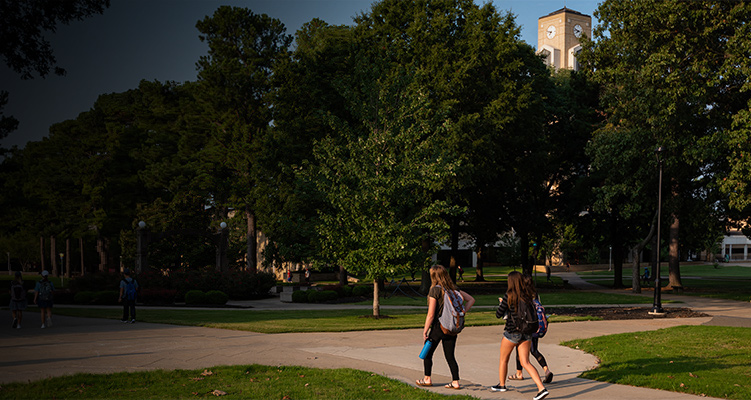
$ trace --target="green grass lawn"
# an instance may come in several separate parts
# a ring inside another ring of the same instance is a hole
[[[215,367],[208,370],[183,370],[104,374],[77,374],[70,376],[46,379],[30,383],[3,384],[0,388],[0,399],[183,399],[208,398],[237,399],[371,399],[375,400],[408,399],[422,400],[447,399],[469,400],[475,398],[467,395],[447,396],[420,389],[399,381],[368,372],[350,369],[320,369],[284,366],[275,367],[252,365],[248,366],[227,366]]]
[[[565,342],[567,346],[580,349],[593,354],[602,361],[599,367],[584,373],[581,377],[600,381],[730,399],[751,399],[751,365],[749,357],[751,353],[751,328],[718,327],[712,326],[682,326],[657,331],[629,333]]]
[[[729,265],[720,265],[717,269],[712,265],[686,265],[681,267],[681,281],[685,290],[679,294],[743,301],[751,301],[751,293],[748,289],[751,285],[751,268]],[[613,287],[613,271],[588,271],[576,273],[586,281],[608,287]],[[626,288],[631,287],[631,268],[624,268],[622,282]],[[667,277],[667,266],[662,266],[662,276]],[[662,281],[663,287],[667,286],[668,281],[665,277]],[[653,287],[655,283],[651,283],[648,287]]]
[[[265,333],[320,332],[334,332],[420,328],[424,326],[425,312],[421,310],[382,310],[382,314],[389,317],[379,319],[369,318],[373,313],[369,310],[296,310],[272,311],[232,310],[165,310],[142,307],[137,310],[138,321],[180,325],[197,326]],[[54,307],[55,314],[70,316],[116,319],[121,317],[120,308],[76,308]],[[489,310],[469,312],[466,318],[465,326],[503,325],[503,320],[495,318],[495,311]],[[550,323],[580,320],[597,320],[593,317],[550,316]]]
[[[603,304],[652,304],[652,295],[647,295],[637,296],[633,295],[590,292],[568,291],[564,291],[556,292],[553,291],[540,293],[541,300],[544,305],[580,305]],[[384,298],[380,300],[380,305],[427,307],[427,298],[423,297],[416,297],[412,298],[400,295],[396,295],[389,298]],[[475,306],[498,306],[498,297],[503,296],[503,293],[486,295],[487,294],[473,295],[476,301]],[[372,304],[372,299],[354,304],[367,305]],[[471,288],[466,290],[471,292]]]

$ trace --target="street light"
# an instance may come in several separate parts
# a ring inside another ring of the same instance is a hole
[[[59,253],[60,261],[60,267],[61,275],[60,273],[61,281],[61,286],[64,286],[64,266],[63,261],[64,253],[60,252],[62,253]]]
[[[148,267],[148,240],[146,228],[147,224],[142,220],[137,223],[138,228],[137,231],[137,246],[136,269],[136,274],[139,274]]]
[[[659,172],[658,185],[657,233],[656,256],[656,270],[653,309],[649,314],[658,315],[665,314],[661,304],[661,295],[660,250],[661,211],[662,176],[663,168],[663,161],[660,156],[666,150],[662,145],[655,150],[655,152],[657,159]]]
[[[609,246],[609,271],[613,270],[612,269],[612,246],[613,245]]]

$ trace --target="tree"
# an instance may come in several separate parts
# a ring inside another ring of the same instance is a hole
[[[458,213],[458,208],[433,196],[442,189],[449,177],[456,174],[457,162],[441,145],[442,134],[450,125],[441,112],[432,107],[424,89],[417,85],[408,71],[371,81],[374,98],[368,103],[351,102],[364,127],[352,126],[345,121],[334,120],[332,136],[319,142],[314,151],[320,165],[314,169],[313,178],[318,189],[326,197],[327,207],[321,211],[321,222],[318,231],[321,237],[321,261],[345,266],[348,270],[367,274],[374,282],[373,316],[380,316],[378,280],[383,278],[403,273],[417,266],[427,267],[431,253],[422,249],[423,238],[442,238],[448,228],[441,219],[441,215]]]
[[[596,133],[588,151],[596,158],[592,166],[608,177],[601,189],[603,205],[632,222],[635,217],[647,222],[655,203],[644,199],[656,199],[656,162],[653,152],[659,145],[669,149],[665,156],[666,198],[664,206],[670,239],[669,286],[678,289],[682,288],[678,254],[682,225],[694,218],[706,221],[709,215],[691,215],[686,212],[688,199],[696,198],[697,190],[714,191],[725,175],[723,166],[728,155],[723,137],[730,126],[732,116],[747,103],[748,95],[736,90],[743,82],[737,74],[723,73],[727,43],[745,23],[739,17],[739,11],[749,8],[744,2],[665,2],[645,0],[627,3],[605,0],[595,14],[601,23],[594,31],[595,42],[585,41],[585,50],[581,58],[594,72],[595,80],[603,86],[602,99],[607,115],[607,123]],[[639,236],[644,238],[647,224],[642,222]]]
[[[263,194],[258,191],[259,169],[258,155],[265,151],[261,145],[271,122],[272,109],[271,104],[272,76],[275,62],[285,57],[291,37],[284,34],[285,28],[281,22],[264,14],[258,15],[247,9],[227,6],[222,6],[210,17],[204,18],[195,25],[200,32],[199,39],[209,44],[209,52],[198,61],[198,85],[197,98],[205,111],[203,115],[210,126],[210,139],[198,158],[205,163],[205,187],[213,187],[213,207],[221,217],[226,217],[230,206],[243,212],[247,223],[247,268],[255,271],[257,263],[257,232],[256,203]]]
[[[75,0],[57,1],[35,0],[16,1],[12,0],[1,0],[0,5],[0,13],[3,17],[3,23],[0,27],[0,52],[4,58],[7,65],[24,79],[31,79],[35,73],[44,78],[53,68],[56,75],[65,75],[65,70],[57,65],[53,52],[45,32],[55,33],[58,23],[67,24],[76,20],[82,20],[93,15],[102,13],[110,4],[110,0]]]

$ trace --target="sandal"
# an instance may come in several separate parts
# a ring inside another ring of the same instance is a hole
[[[416,384],[419,386],[429,387],[432,386],[432,383],[427,382],[426,383],[424,379],[421,379],[416,381]]]
[[[444,386],[444,387],[448,389],[450,389],[459,390],[463,388],[460,386],[454,386],[452,385],[454,384],[450,383]]]
[[[516,375],[509,375],[507,379],[510,380],[523,380],[526,379],[522,376],[523,377],[519,377]]]
[[[543,379],[543,383],[551,383],[553,380],[554,375],[552,372],[548,372],[544,380]]]

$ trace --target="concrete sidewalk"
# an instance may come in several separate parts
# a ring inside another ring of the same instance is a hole
[[[54,316],[55,326],[49,329],[39,329],[39,315],[33,306],[26,310],[23,329],[10,329],[10,312],[4,309],[0,314],[8,323],[8,327],[0,330],[0,345],[3,355],[0,365],[0,383],[26,381],[81,372],[100,373],[162,369],[196,369],[224,365],[260,364],[271,365],[298,365],[320,368],[353,368],[377,373],[412,384],[422,376],[422,361],[417,356],[421,347],[421,329],[334,333],[264,334],[217,329],[145,323],[123,324],[116,320],[92,319]],[[679,296],[687,306],[712,316],[703,318],[573,322],[552,324],[549,332],[539,345],[555,375],[554,382],[547,385],[551,399],[575,398],[580,399],[699,399],[697,396],[598,382],[577,378],[582,372],[597,366],[596,358],[580,351],[557,345],[561,341],[627,332],[647,331],[682,325],[720,324],[725,321],[751,322],[751,303],[747,303]],[[498,382],[498,359],[502,326],[467,327],[458,340],[457,353],[464,390],[458,391],[441,388],[450,381],[448,368],[439,350],[434,359],[434,387],[426,389],[447,394],[465,393],[484,399],[532,399],[537,389],[530,379],[506,382],[511,391],[503,393],[489,392],[488,387]],[[261,309],[263,305],[285,307],[292,305],[271,300],[254,303]],[[665,294],[664,299],[678,297]]]

